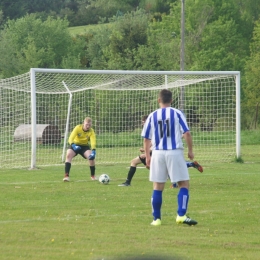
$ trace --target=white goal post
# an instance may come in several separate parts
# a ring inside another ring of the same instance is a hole
[[[143,141],[141,137],[141,117],[158,108],[157,100],[159,91],[164,88],[170,89],[173,94],[173,102],[172,106],[184,110],[193,138],[195,159],[204,165],[211,161],[225,161],[229,162],[241,156],[240,151],[240,72],[236,71],[131,71],[49,69],[32,68],[28,73],[14,77],[0,80],[0,168],[34,168],[42,166],[63,164],[65,159],[68,138],[70,133],[75,126],[82,123],[85,117],[90,116],[93,121],[93,127],[97,136],[97,151],[96,164],[112,164],[123,163],[129,165],[131,159],[137,156]],[[86,163],[78,156],[73,163],[78,164]]]

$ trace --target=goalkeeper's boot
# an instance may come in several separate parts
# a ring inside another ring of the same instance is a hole
[[[203,171],[203,167],[196,161],[195,160],[192,164],[194,168],[195,168],[202,173]]]
[[[95,181],[96,180],[97,180],[95,176],[96,175],[91,175],[91,180]]]
[[[162,225],[161,224],[161,219],[155,219],[157,220],[153,220],[153,223],[152,221],[151,225],[156,226]]]
[[[120,186],[131,186],[130,183],[131,182],[125,181],[124,183],[117,185]]]
[[[172,183],[170,187],[171,188],[178,188],[178,184],[176,183]]]
[[[192,226],[197,224],[198,222],[192,219],[187,216],[186,215],[182,216],[177,215],[176,219],[176,223],[179,224],[186,224]]]
[[[67,175],[66,173],[63,179],[64,182],[69,182],[70,181],[68,173]]]

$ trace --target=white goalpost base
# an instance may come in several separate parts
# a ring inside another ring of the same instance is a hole
[[[76,125],[82,123],[85,117],[90,116],[93,121],[93,127],[97,136],[97,151],[96,164],[107,164],[128,163],[139,154],[139,149],[142,145],[141,130],[141,118],[159,107],[157,101],[159,91],[164,88],[170,89],[173,94],[173,102],[172,106],[184,110],[193,138],[195,158],[202,164],[212,161],[225,161],[229,162],[240,157],[240,72],[234,71],[220,71],[216,72],[204,71],[123,71],[43,69],[31,69],[28,73],[11,78],[0,80],[0,168],[18,168],[25,167],[33,168],[50,165],[58,165],[64,163],[67,147],[69,134]],[[85,164],[83,158],[75,158],[72,164]]]

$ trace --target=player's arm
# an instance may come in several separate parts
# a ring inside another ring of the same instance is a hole
[[[183,138],[185,139],[187,145],[188,151],[188,156],[192,161],[194,157],[193,151],[192,138],[190,131],[188,131],[183,134]]]
[[[74,140],[77,134],[78,130],[78,126],[77,126],[73,129],[72,133],[71,133],[68,141],[71,146],[71,148],[75,151],[73,152],[77,152],[81,150],[81,149],[80,145],[78,145],[74,143]]]
[[[77,134],[77,126],[76,126],[71,133],[69,137],[68,143],[71,145],[74,141],[75,138]]]
[[[96,155],[96,136],[94,131],[92,131],[92,133],[90,137],[91,147],[92,150],[91,153],[88,158],[90,160],[94,160]]]

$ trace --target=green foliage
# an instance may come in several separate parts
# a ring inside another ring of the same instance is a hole
[[[213,22],[205,28],[205,31],[199,44],[199,48],[195,54],[195,62],[192,68],[199,70],[225,70],[238,71],[243,69],[244,65],[245,58],[247,54],[247,46],[242,36],[237,28],[237,26],[233,20],[228,21],[224,20],[218,20]]]
[[[168,13],[170,9],[170,3],[174,2],[175,1],[167,0],[141,0],[139,6],[144,9],[155,14],[158,13],[162,14],[164,13]]]
[[[180,37],[181,1],[167,0],[48,0],[18,0],[13,2],[0,0],[0,27],[4,27],[0,34],[0,75],[4,78],[27,72],[31,67],[62,68],[115,69],[126,70],[180,70]],[[241,71],[242,101],[242,127],[246,129],[258,127],[260,122],[259,113],[259,57],[259,20],[260,8],[259,1],[251,0],[232,0],[228,1],[220,0],[185,0],[185,70],[236,70]],[[96,26],[86,30],[83,26],[83,33],[72,32],[72,40],[67,30],[67,26],[105,23],[103,26]],[[25,15],[29,13],[37,13],[34,15]]]
[[[251,54],[246,64],[246,74],[245,72],[246,84],[244,91],[245,96],[244,98],[245,102],[243,106],[243,110],[248,116],[244,121],[244,125],[248,127],[248,128],[252,127],[256,128],[259,125],[260,121],[259,105],[260,105],[260,75],[259,71],[260,61],[260,54],[259,50],[260,38],[260,19],[256,23],[254,30],[253,37],[250,47]]]
[[[141,45],[145,45],[147,42],[147,36],[146,32],[148,24],[147,16],[144,11],[140,9],[135,12],[128,13],[121,17],[115,18],[115,25],[110,36],[110,43],[106,58],[108,59],[108,69],[129,69],[133,68],[133,60],[134,60],[132,52]]]
[[[178,38],[175,34],[175,29],[176,24],[171,22],[176,18],[173,14],[167,16],[163,14],[161,22],[154,19],[149,25],[148,36],[148,44],[142,48],[139,48],[136,56],[137,64],[142,69],[150,64],[150,70],[179,70],[180,59],[179,56],[180,56],[179,52],[180,46]],[[145,52],[148,55],[144,56]],[[152,60],[154,62],[149,62]],[[157,65],[153,67],[153,65]]]
[[[111,21],[111,27],[106,26],[106,28],[98,28],[93,34],[93,38],[89,41],[88,48],[87,52],[90,59],[92,68],[121,69],[133,69],[134,60],[133,56],[133,52],[140,46],[146,44],[147,40],[147,36],[146,32],[148,25],[148,20],[146,15],[143,10],[138,10],[135,12],[129,12],[122,16],[118,17],[114,17]]]
[[[9,77],[29,71],[30,67],[57,68],[68,67],[72,65],[79,67],[79,58],[80,50],[76,44],[74,44],[67,28],[68,24],[66,20],[48,18],[46,21],[42,21],[34,15],[28,15],[15,21],[10,19],[5,26],[4,30],[1,32],[0,45],[0,60],[2,61],[0,65],[0,70],[5,77]],[[71,64],[68,64],[68,60]]]
[[[111,35],[112,26],[106,26],[108,25],[104,26],[99,26],[94,30],[90,30],[89,35],[86,52],[87,52],[87,58],[89,61],[89,66],[93,69],[103,69],[107,68],[107,61],[105,57],[105,54],[110,43],[110,33]]]

